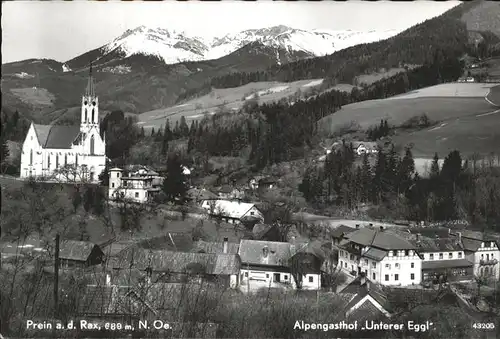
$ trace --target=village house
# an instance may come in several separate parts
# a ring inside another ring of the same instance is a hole
[[[146,273],[148,281],[178,282],[185,282],[190,281],[200,283],[204,281],[211,282],[216,282],[230,288],[236,288],[239,284],[239,273],[241,265],[240,258],[235,254],[224,253],[220,254],[208,253],[179,252],[160,250],[150,250],[135,246],[131,246],[121,251],[111,260],[110,265],[115,271],[126,270],[133,268]]]
[[[333,246],[338,246],[342,240],[346,238],[346,236],[356,230],[357,229],[344,225],[339,225],[339,226],[334,229],[334,230],[330,232],[331,241]]]
[[[223,185],[218,191],[218,197],[221,199],[241,199],[243,196],[243,192],[233,186],[229,185]]]
[[[98,265],[104,262],[104,254],[100,247],[92,242],[85,241],[64,240],[60,242],[59,255],[59,263],[61,268],[83,268]]]
[[[416,234],[416,238],[412,242],[415,246],[422,259],[422,282],[434,282],[432,283],[459,281],[468,281],[473,279],[473,266],[472,262],[466,259],[463,246],[460,241],[454,238],[445,238],[435,239],[421,236],[420,234]]]
[[[358,156],[360,156],[366,153],[370,154],[374,154],[378,153],[378,146],[376,142],[355,141],[354,140],[351,144],[354,151]]]
[[[391,309],[386,294],[379,286],[368,279],[362,274],[340,290],[338,293],[342,294],[346,294],[351,297],[346,306],[346,317],[359,320],[387,319],[392,316],[390,311]]]
[[[100,174],[104,171],[106,163],[106,146],[105,137],[100,136],[99,101],[95,92],[92,74],[92,68],[90,68],[88,83],[85,93],[82,97],[80,125],[71,126],[55,125],[40,125],[31,123],[22,146],[20,172],[20,178],[40,177],[63,182],[78,182],[83,181],[98,182]]]
[[[264,189],[271,189],[275,187],[276,187],[277,181],[276,179],[272,177],[260,176],[256,176],[252,178],[251,178],[249,182],[249,187],[251,190]]]
[[[384,285],[407,286],[421,283],[421,266],[422,260],[416,250],[415,246],[406,240],[385,230],[381,226],[380,230],[364,228],[355,231],[347,235],[347,239],[342,240],[339,245],[339,260],[338,267],[346,273],[351,275],[356,276],[362,273],[372,281]]]
[[[124,199],[139,203],[145,203],[152,200],[161,190],[161,177],[159,177],[158,173],[146,168],[142,168],[135,171],[126,172],[119,168],[113,168],[109,170],[109,199],[112,200]]]
[[[245,203],[240,201],[218,200],[205,200],[202,204],[202,208],[206,210],[211,217],[221,218],[223,221],[234,224],[240,224],[244,218],[253,218],[256,220],[264,221],[264,217],[261,211],[252,203]]]
[[[460,232],[454,232],[450,231],[450,235],[454,236],[463,246],[466,258],[473,263],[473,271],[475,276],[480,277],[491,277],[496,279],[500,279],[500,266],[499,262],[500,254],[500,247],[496,239],[493,237],[480,232],[474,231],[464,230]]]
[[[299,244],[295,245],[291,243],[249,240],[241,240],[239,248],[239,254],[242,263],[241,265],[240,278],[242,290],[252,290],[259,287],[296,288],[299,284],[299,288],[316,290],[321,288],[321,273],[320,268],[322,263],[320,258],[305,244]],[[298,284],[296,280],[298,277],[299,281]]]
[[[220,198],[216,194],[204,188],[192,188],[187,191],[187,196],[193,203],[197,205],[201,205],[205,200],[217,200]]]

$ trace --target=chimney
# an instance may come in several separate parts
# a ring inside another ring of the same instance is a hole
[[[356,224],[356,229],[359,229],[360,225],[358,224]]]
[[[263,249],[263,257],[266,258],[267,258],[269,254],[269,250],[268,246],[264,246]]]
[[[110,274],[106,274],[106,286],[111,286],[111,279]]]
[[[461,243],[462,243],[462,233],[460,232],[458,232],[458,242]]]
[[[224,254],[228,253],[228,239],[226,236],[223,240],[223,252]]]

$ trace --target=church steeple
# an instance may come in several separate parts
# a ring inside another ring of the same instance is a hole
[[[88,82],[85,94],[88,97],[95,97],[95,87],[92,74],[92,62],[90,62],[89,75]]]
[[[85,93],[82,97],[81,116],[81,131],[87,131],[94,127],[98,127],[99,125],[98,97],[95,92],[95,86],[93,77],[92,72],[92,63],[90,63],[88,81]]]

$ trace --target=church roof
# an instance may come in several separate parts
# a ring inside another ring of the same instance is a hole
[[[35,131],[37,135],[40,144],[43,148],[54,149],[70,149],[73,142],[76,139],[80,132],[80,126],[77,125],[73,126],[47,125],[38,125],[34,124]]]

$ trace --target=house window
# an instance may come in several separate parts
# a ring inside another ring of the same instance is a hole
[[[393,251],[389,251],[389,256],[393,256]]]
[[[266,274],[266,278],[269,278],[269,274]]]
[[[112,183],[111,186],[113,189],[115,187],[115,183]]]
[[[135,192],[135,197],[138,198],[139,198],[139,192]]]
[[[385,281],[389,281],[389,275],[385,275]]]
[[[443,259],[443,253],[439,253],[439,259]]]
[[[376,268],[376,263],[374,260],[372,263],[372,268]]]
[[[429,258],[430,260],[434,260],[434,254],[430,253],[432,254],[429,254]]]
[[[462,258],[462,252],[458,252],[458,258]]]
[[[311,275],[309,278],[309,282],[312,283],[313,282],[313,278]]]
[[[490,247],[494,247],[494,242],[491,242],[490,245]]]
[[[245,272],[245,277],[248,277],[248,272]]]
[[[395,274],[395,281],[398,281],[399,279],[399,275],[397,274]]]
[[[395,266],[397,268],[401,267],[400,266],[399,263],[396,263]]]
[[[485,259],[484,258],[484,254],[481,254],[481,260]]]
[[[453,257],[453,253],[449,253],[449,259],[452,259]]]
[[[284,280],[288,280],[288,275],[284,275]]]
[[[414,263],[411,263],[411,268],[414,268]]]
[[[390,264],[386,264],[385,267],[389,269],[391,268],[391,265]]]
[[[405,256],[409,256],[409,250],[405,250]]]
[[[373,280],[376,280],[376,273],[374,273],[372,274]]]
[[[368,265],[368,259],[365,259],[365,265]]]
[[[347,268],[347,262],[344,262],[344,263],[345,266],[343,267]]]
[[[254,215],[254,214],[253,210],[251,213],[250,211],[250,215]]]
[[[30,150],[30,165],[33,165],[33,150]]]
[[[411,273],[410,275],[410,279],[413,280],[415,279],[415,277],[414,273]]]

